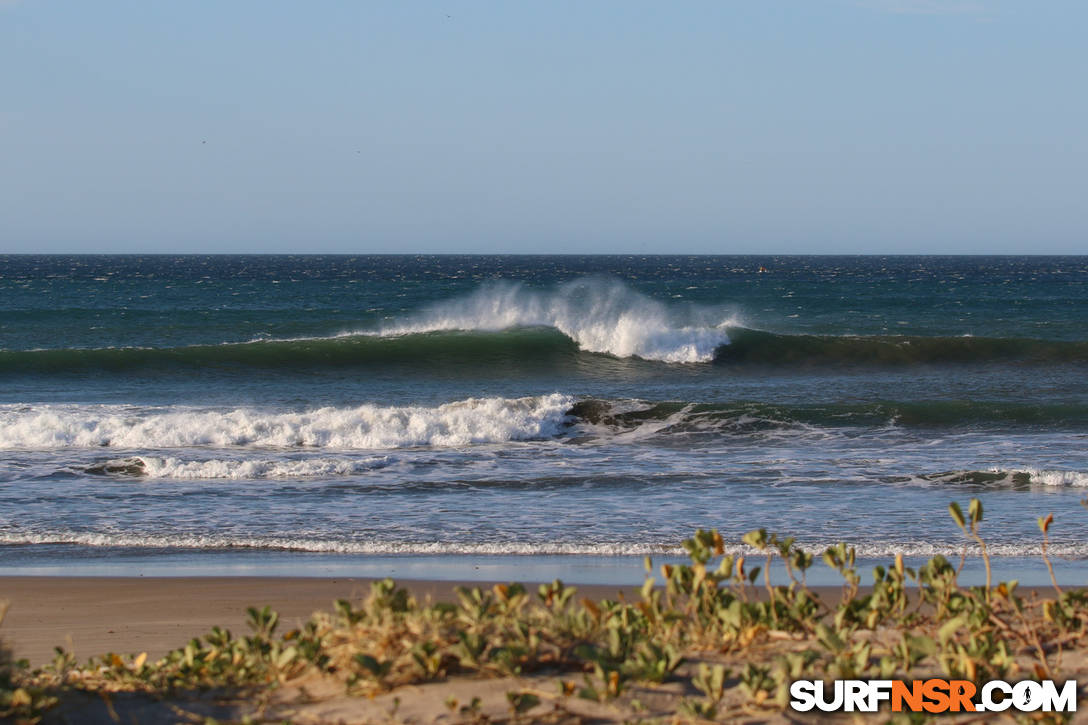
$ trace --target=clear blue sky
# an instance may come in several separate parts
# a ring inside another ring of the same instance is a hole
[[[293,252],[1088,253],[1088,4],[1082,0],[711,0],[703,2],[600,0],[392,2],[237,0],[148,1],[0,0],[0,252]]]

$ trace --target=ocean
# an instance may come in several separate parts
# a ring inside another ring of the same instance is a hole
[[[1037,517],[1054,513],[1050,551],[1078,573],[1088,549],[1088,362],[1088,257],[788,256],[14,256],[0,256],[0,573],[395,573],[505,577],[509,572],[638,581],[644,555],[669,558],[696,528],[717,528],[738,551],[743,533],[762,526],[816,550],[844,539],[864,558],[959,556],[965,539],[946,512],[949,501],[983,500],[982,533],[997,560],[1027,561],[1040,551]]]

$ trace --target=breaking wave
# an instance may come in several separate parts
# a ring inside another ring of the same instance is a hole
[[[692,308],[673,310],[617,281],[584,279],[568,283],[550,291],[533,290],[520,284],[496,283],[486,285],[471,295],[432,306],[412,320],[383,329],[379,334],[386,337],[446,331],[497,331],[533,327],[553,328],[572,340],[584,351],[674,363],[711,362],[717,349],[730,341],[726,329],[733,321],[710,318],[708,312]]]
[[[186,447],[301,447],[343,449],[390,449],[418,446],[448,447],[547,438],[559,433],[572,402],[566,395],[554,394],[540,397],[467,399],[434,407],[361,405],[347,408],[327,407],[304,412],[269,412],[244,407],[226,411],[202,409],[174,409],[142,411],[125,406],[0,406],[0,448],[35,449],[105,447],[135,449],[156,449]]]
[[[520,284],[492,283],[467,296],[432,305],[402,321],[380,329],[349,330],[332,336],[256,340],[168,347],[69,348],[29,350],[0,350],[0,373],[40,374],[101,370],[107,371],[230,368],[287,369],[411,364],[476,367],[483,365],[541,365],[557,368],[581,352],[670,363],[695,363],[712,361],[716,350],[729,342],[728,328],[734,322],[695,307],[670,307],[613,280],[582,279],[548,290],[534,290]]]
[[[381,332],[352,332],[330,337],[283,339],[160,348],[133,347],[0,350],[0,374],[61,374],[88,371],[200,371],[248,369],[289,371],[394,366],[400,369],[478,370],[482,368],[580,370],[579,354],[595,354],[630,360],[672,363],[716,363],[723,368],[881,367],[935,364],[1019,363],[1024,364],[1088,364],[1088,343],[1011,338],[916,337],[786,335],[721,324],[703,326],[667,323],[665,307],[652,305],[632,312],[587,313],[581,321],[572,310],[570,319],[532,313],[532,306],[473,317],[454,310],[450,315],[390,328]],[[506,318],[527,326],[501,327]]]
[[[602,440],[625,441],[690,434],[759,440],[783,437],[813,439],[870,432],[890,434],[907,429],[936,430],[966,426],[994,430],[1021,429],[1026,425],[1065,425],[1079,430],[1088,424],[1088,405],[956,401],[882,402],[851,404],[778,405],[758,402],[708,403],[583,399],[558,393],[536,397],[467,399],[433,407],[363,405],[352,407],[326,407],[300,412],[251,408],[219,409],[178,407],[149,409],[115,405],[0,405],[0,449],[46,450],[62,448],[104,448],[155,451],[176,448],[283,448],[376,450],[426,446],[449,447],[561,438],[567,441]],[[283,461],[273,458],[254,460],[184,461],[166,456],[101,461],[86,472],[161,477],[224,478],[264,478],[345,474],[367,470],[359,460],[329,457]],[[972,472],[949,472],[952,478]],[[981,471],[976,478],[992,475]]]

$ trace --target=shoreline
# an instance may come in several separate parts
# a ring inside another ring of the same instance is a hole
[[[645,556],[638,554],[408,554],[359,554],[263,550],[141,550],[34,545],[28,550],[1,549],[0,579],[33,577],[50,578],[126,578],[367,579],[391,578],[398,581],[499,582],[551,582],[557,578],[570,585],[640,587],[646,578]],[[1040,555],[1012,556],[990,554],[994,579],[1016,580],[1026,586],[1048,586],[1051,579]],[[1088,558],[1072,559],[1050,554],[1055,574],[1061,586],[1088,586]],[[816,586],[839,586],[842,577],[820,561],[821,550],[813,549],[817,562],[808,572],[808,584]],[[979,554],[969,552],[960,576],[961,585],[981,585],[985,580],[985,568]],[[895,555],[884,557],[857,556],[856,565],[863,584],[871,582],[874,568],[891,566]],[[660,566],[689,563],[686,554],[650,554],[655,575],[660,581]],[[788,577],[779,556],[775,556],[771,565],[773,583],[785,583]],[[930,559],[926,556],[903,555],[904,565],[918,569]],[[765,565],[764,556],[754,551],[745,553],[757,565]],[[946,559],[958,567],[960,551],[946,553]]]

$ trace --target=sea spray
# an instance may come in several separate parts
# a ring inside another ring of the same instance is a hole
[[[475,330],[494,331],[536,326],[554,328],[573,340],[585,351],[674,363],[708,362],[713,359],[716,350],[730,341],[726,329],[734,321],[713,318],[709,312],[689,307],[681,311],[671,309],[616,280],[582,279],[565,284],[548,291],[535,290],[516,283],[490,283],[465,297],[433,305],[409,321],[393,324],[381,330],[384,337],[453,330]]]

